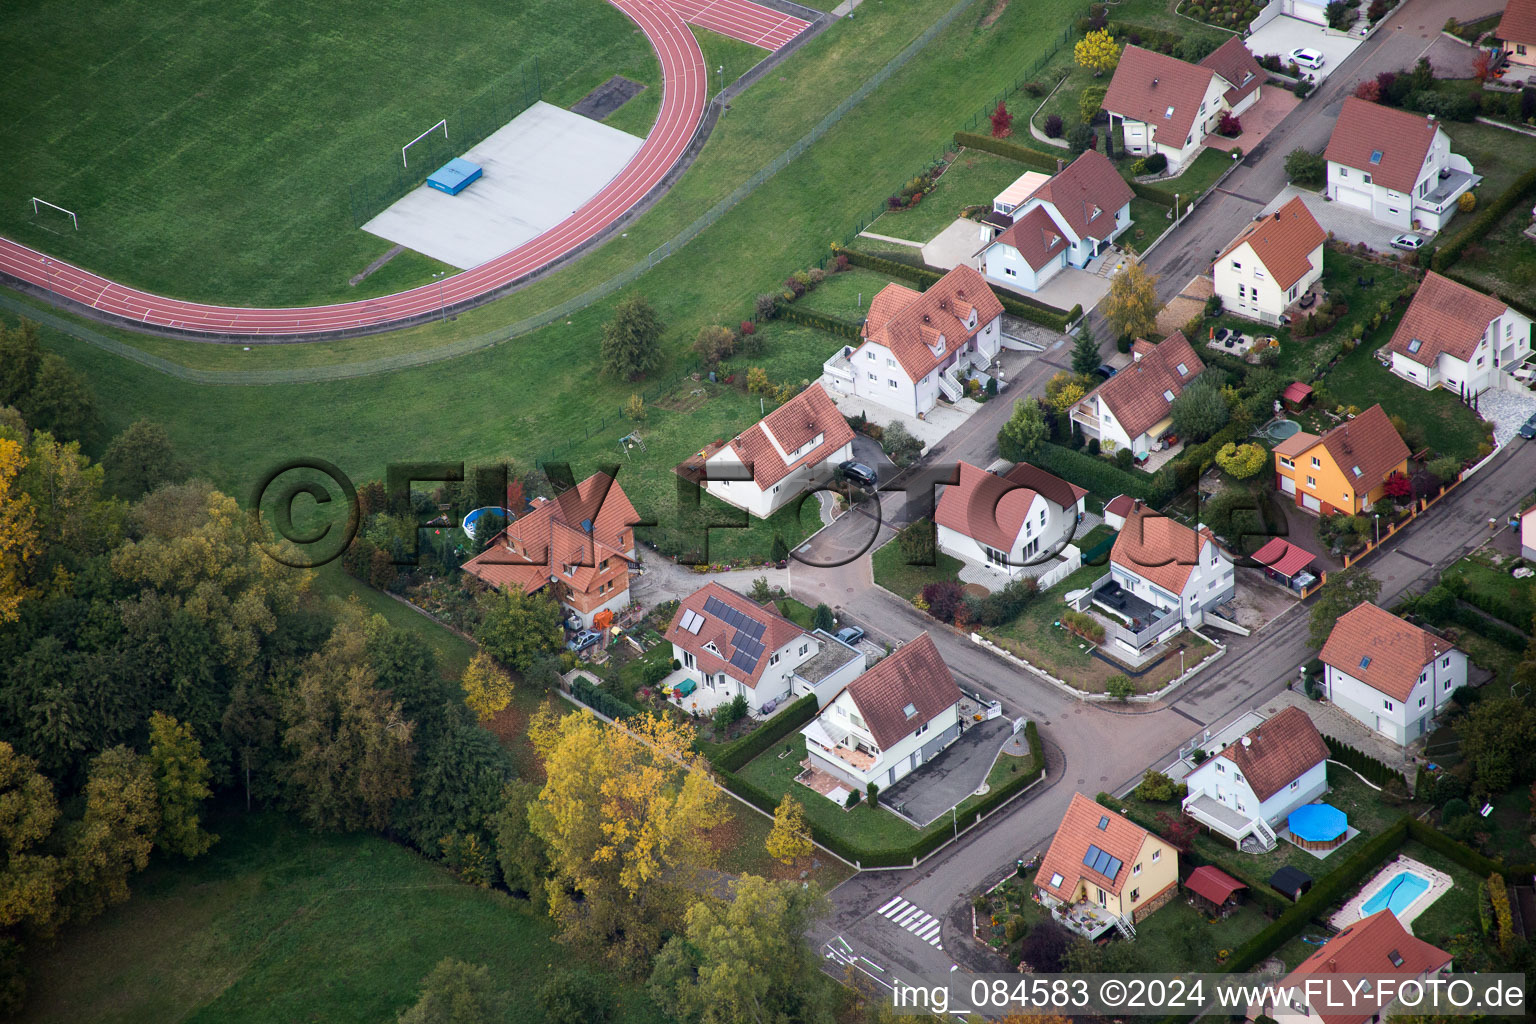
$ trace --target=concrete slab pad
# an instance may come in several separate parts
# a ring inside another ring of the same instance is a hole
[[[1254,56],[1279,55],[1284,61],[1292,50],[1302,47],[1314,48],[1324,54],[1323,68],[1304,71],[1319,83],[1326,79],[1360,44],[1361,40],[1338,35],[1318,24],[1287,16],[1279,16],[1253,33],[1245,40],[1245,44]]]
[[[953,222],[921,248],[923,260],[930,266],[948,270],[963,264],[977,266],[973,258],[982,245],[979,236],[979,227],[976,222],[962,218]]]
[[[462,269],[478,266],[519,246],[557,225],[603,188],[625,167],[642,145],[642,139],[541,101],[463,155],[484,169],[483,177],[455,197],[421,186],[365,224],[363,230]]]
[[[1392,226],[1377,222],[1365,213],[1328,200],[1318,193],[1289,184],[1260,212],[1260,216],[1274,212],[1298,195],[1324,230],[1331,233],[1337,240],[1352,244],[1363,242],[1370,248],[1379,252],[1392,252],[1391,239],[1401,232]]]

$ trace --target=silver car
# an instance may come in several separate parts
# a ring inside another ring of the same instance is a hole
[[[1393,248],[1409,251],[1415,251],[1421,248],[1425,243],[1425,239],[1420,235],[1409,233],[1404,233],[1393,238],[1390,243]]]

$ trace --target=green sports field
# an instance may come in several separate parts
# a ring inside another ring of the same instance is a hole
[[[567,107],[612,75],[622,74],[649,86],[634,103],[643,124],[626,115],[620,128],[644,135],[655,115],[660,69],[648,43],[629,20],[604,0],[275,0],[235,4],[193,0],[95,0],[88,4],[7,0],[0,35],[0,152],[6,155],[6,187],[0,205],[0,234],[156,293],[216,302],[286,304],[386,293],[427,278],[435,262],[408,251],[354,289],[347,282],[391,246],[353,227],[347,185],[365,171],[394,166],[402,144],[522,67],[537,61],[546,101]],[[78,234],[61,214],[32,215],[33,195],[67,207],[81,217]]]

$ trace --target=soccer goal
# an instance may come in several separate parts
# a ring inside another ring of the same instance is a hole
[[[434,133],[441,127],[445,140],[448,140],[447,123],[446,118],[440,121],[401,148],[403,167],[408,168],[407,150],[411,147]]]
[[[78,221],[77,216],[74,212],[62,207],[36,197],[32,197],[32,202],[34,213],[34,219],[39,215],[39,204],[48,207],[69,217],[73,225],[74,230],[78,231]]]

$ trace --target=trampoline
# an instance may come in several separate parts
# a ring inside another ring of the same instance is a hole
[[[503,526],[514,518],[509,509],[499,507],[487,506],[474,509],[466,515],[461,526],[464,532],[472,541],[475,537],[475,529],[476,523],[482,516],[489,514],[497,516],[501,519]]]
[[[1347,838],[1348,832],[1347,816],[1344,812],[1326,803],[1306,805],[1297,809],[1288,816],[1287,826],[1298,845],[1308,849],[1331,849],[1339,845]]]
[[[1301,431],[1301,424],[1295,420],[1285,419],[1273,421],[1257,431],[1256,435],[1263,436],[1277,442],[1283,441],[1293,436]]]

